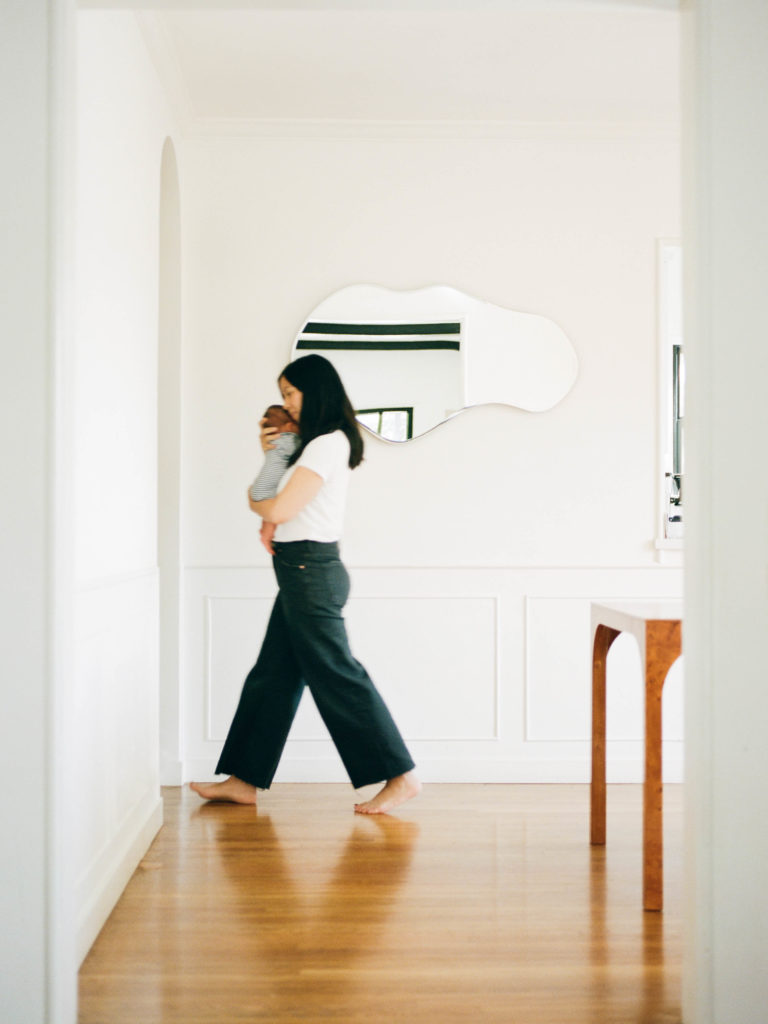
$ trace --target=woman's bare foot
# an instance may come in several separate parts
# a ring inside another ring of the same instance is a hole
[[[250,805],[255,805],[257,801],[257,788],[233,776],[232,776],[222,782],[212,783],[201,783],[191,782],[189,787],[204,799],[212,801],[222,801]]]
[[[386,814],[395,807],[416,796],[421,791],[421,784],[413,772],[410,771],[404,774],[387,781],[383,788],[371,800],[355,805],[355,813],[364,814]]]

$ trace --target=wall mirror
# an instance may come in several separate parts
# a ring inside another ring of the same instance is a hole
[[[559,326],[544,316],[513,311],[478,299],[446,285],[399,292],[374,285],[358,284],[345,287],[326,298],[308,314],[293,344],[292,359],[314,352],[327,357],[337,367],[363,426],[386,441],[403,442],[422,435],[471,406],[500,403],[531,411],[545,411],[563,399],[573,386],[577,372],[577,357],[571,342]]]

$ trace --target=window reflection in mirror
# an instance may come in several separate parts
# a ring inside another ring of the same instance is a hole
[[[413,438],[413,407],[402,409],[356,409],[356,416],[359,422],[368,429],[386,440],[395,441],[404,441]]]

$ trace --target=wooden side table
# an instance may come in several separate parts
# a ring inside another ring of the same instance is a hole
[[[643,819],[643,906],[645,910],[660,911],[663,906],[662,759],[662,690],[668,671],[681,652],[682,601],[639,601],[601,604],[592,603],[591,618],[593,643],[592,682],[592,766],[590,836],[592,845],[604,845],[606,841],[606,665],[608,652],[616,637],[623,631],[635,636],[639,644],[645,682],[645,761]]]

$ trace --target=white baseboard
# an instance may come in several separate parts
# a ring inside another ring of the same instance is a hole
[[[163,804],[159,792],[153,790],[136,806],[78,883],[79,910],[76,934],[77,964],[82,963],[130,879],[163,823]]]
[[[501,760],[481,759],[466,760],[439,758],[432,759],[417,758],[417,771],[422,781],[432,783],[580,784],[589,783],[591,771],[589,761],[582,759]],[[349,782],[341,762],[334,757],[296,758],[285,756],[281,762],[274,782],[317,783],[334,783]],[[607,767],[607,782],[619,784],[636,784],[643,782],[643,766],[640,760],[609,759]],[[215,781],[215,759],[198,759],[185,762],[183,768],[183,780]],[[664,782],[674,784],[683,782],[683,758],[679,756],[666,756],[664,763]]]

